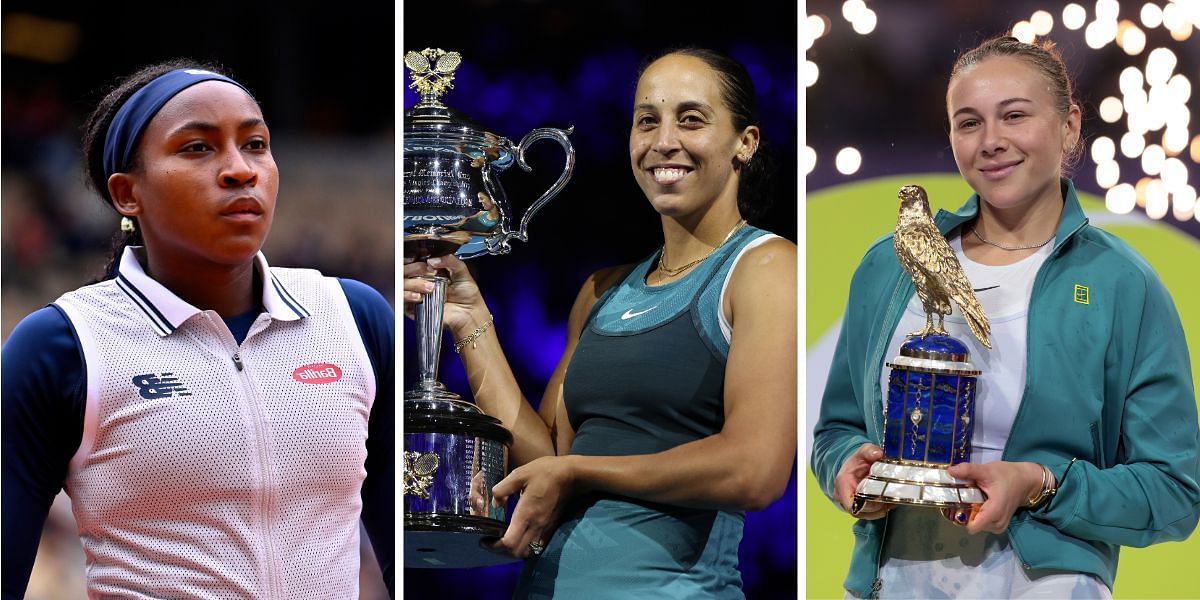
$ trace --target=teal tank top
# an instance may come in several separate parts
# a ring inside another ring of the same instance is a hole
[[[718,306],[722,286],[741,249],[768,232],[745,226],[703,263],[679,280],[660,286],[647,286],[644,278],[654,266],[661,250],[643,260],[595,303],[564,379],[564,399],[569,420],[576,433],[570,452],[578,455],[607,456],[655,453],[720,432],[724,422],[723,385],[728,345],[718,325]],[[541,556],[527,561],[516,591],[515,598],[743,598],[737,560],[745,515],[740,512],[684,508],[610,495],[590,495],[579,499],[564,511],[564,519]]]

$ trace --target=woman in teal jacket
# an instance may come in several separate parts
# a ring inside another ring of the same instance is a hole
[[[1200,436],[1188,352],[1179,318],[1169,295],[1150,266],[1120,240],[1087,224],[1071,181],[1062,178],[1062,166],[1078,148],[1080,112],[1072,97],[1065,69],[1050,43],[1024,44],[1012,38],[996,38],[961,56],[953,71],[947,96],[951,143],[960,172],[976,192],[955,214],[940,210],[935,219],[940,231],[960,247],[960,257],[991,268],[1014,265],[1040,254],[1025,308],[1024,385],[1011,384],[1016,403],[998,461],[952,466],[951,475],[975,481],[989,498],[958,540],[963,548],[979,543],[979,553],[967,558],[942,549],[944,538],[894,540],[912,513],[869,503],[854,526],[855,546],[845,586],[852,596],[926,596],[935,592],[1010,596],[1020,590],[1093,596],[1111,593],[1120,545],[1139,546],[1186,538],[1196,525],[1200,503]],[[881,453],[881,369],[915,289],[895,257],[890,234],[870,248],[855,274],[814,437],[811,466],[825,494],[848,510],[855,487]],[[926,556],[934,574],[949,574],[954,586],[941,590],[938,580],[916,584],[884,566]],[[1010,574],[992,567],[1004,555],[1015,566]],[[985,371],[980,386],[1004,387],[1002,382],[989,382]],[[986,359],[1013,360],[1010,353]]]

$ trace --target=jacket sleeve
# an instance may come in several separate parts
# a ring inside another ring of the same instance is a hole
[[[1127,335],[1129,350],[1113,365],[1124,399],[1117,464],[1105,469],[1084,460],[1048,465],[1060,481],[1057,496],[1033,516],[1074,537],[1136,547],[1164,541],[1183,540],[1195,529],[1200,511],[1200,430],[1197,423],[1197,408],[1186,341],[1180,320],[1168,293],[1152,271],[1145,275],[1145,286],[1139,307],[1130,301],[1122,311],[1134,329]]]
[[[370,286],[354,280],[338,279],[345,292],[359,331],[376,374],[377,386],[368,425],[367,454],[366,465],[367,477],[362,486],[362,521],[390,594],[395,597],[394,533],[395,511],[395,386],[394,363],[395,329],[394,312],[385,298]]]
[[[863,443],[872,442],[867,432],[866,417],[863,407],[869,402],[863,398],[872,392],[862,387],[863,360],[870,337],[870,321],[863,307],[871,304],[868,292],[863,290],[862,279],[871,277],[871,256],[869,252],[852,279],[849,297],[822,398],[818,421],[814,429],[812,454],[810,458],[811,468],[824,494],[833,500],[835,479],[844,461]]]
[[[86,389],[82,353],[69,321],[57,308],[50,306],[33,313],[18,324],[3,346],[0,420],[2,424],[2,521],[2,595],[5,600],[23,597],[34,564],[43,527],[53,500],[63,485],[71,458],[78,449],[82,436]]]

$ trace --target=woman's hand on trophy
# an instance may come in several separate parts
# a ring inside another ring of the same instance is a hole
[[[984,464],[960,463],[949,467],[948,472],[951,476],[972,481],[986,495],[986,499],[967,524],[968,533],[990,532],[996,534],[1004,533],[1013,514],[1029,498],[1042,488],[1042,470],[1037,464],[1029,462],[1017,462],[998,461]]]
[[[883,451],[876,445],[869,443],[864,443],[844,462],[835,479],[835,498],[842,508],[858,518],[868,520],[874,520],[882,517],[896,505],[888,503],[867,502],[854,512],[854,496],[859,482],[868,475],[872,464],[883,457]]]
[[[513,511],[508,528],[503,537],[491,547],[495,550],[502,551],[520,558],[527,558],[541,553],[557,526],[563,506],[574,495],[575,479],[570,462],[577,457],[565,456],[544,456],[515,469],[503,480],[493,487],[494,497],[498,500],[505,500],[514,493],[519,493],[519,499]]]
[[[489,312],[478,287],[470,274],[465,262],[451,254],[419,261],[406,257],[404,264],[404,284],[403,295],[405,315],[412,319],[414,306],[423,301],[426,296],[434,291],[434,284],[422,277],[438,275],[448,276],[450,281],[447,287],[443,322],[457,339],[486,322],[489,317]]]

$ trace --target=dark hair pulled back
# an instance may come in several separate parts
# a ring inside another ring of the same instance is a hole
[[[715,71],[719,79],[723,104],[733,115],[733,127],[739,132],[752,125],[760,129],[759,144],[749,162],[741,164],[737,201],[739,211],[744,219],[753,224],[765,215],[773,200],[771,176],[775,167],[773,157],[762,129],[753,82],[746,68],[739,62],[722,53],[710,49],[693,47],[683,47],[669,50],[646,62],[638,72],[639,77],[651,63],[670,55],[683,55],[699,59]]]
[[[87,118],[83,126],[82,151],[84,172],[88,185],[96,191],[105,205],[115,210],[108,188],[103,163],[104,144],[108,130],[120,107],[136,92],[155,79],[171,71],[179,69],[202,69],[226,75],[221,66],[183,58],[179,58],[146,66],[127,76],[118,79],[116,85],[107,92]],[[121,254],[126,246],[143,244],[140,227],[135,225],[134,230],[129,232],[119,231],[114,237],[110,258],[105,268],[104,280],[115,276]],[[135,146],[128,169],[139,170],[141,158]]]

